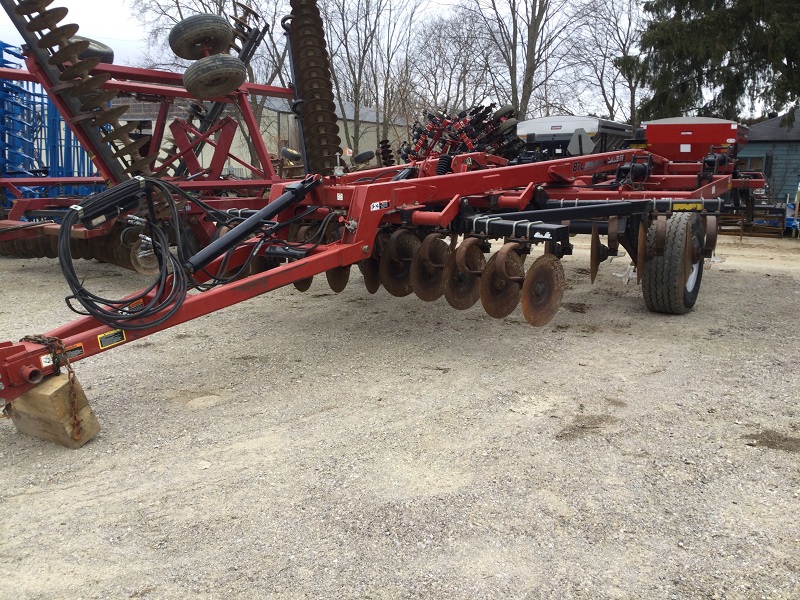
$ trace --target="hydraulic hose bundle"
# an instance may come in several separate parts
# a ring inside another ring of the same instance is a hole
[[[232,281],[247,271],[251,262],[265,244],[280,242],[289,252],[291,245],[276,238],[275,232],[313,212],[315,206],[281,223],[270,220],[303,198],[322,181],[313,176],[287,186],[283,194],[258,211],[222,211],[215,209],[168,182],[148,177],[138,177],[90,197],[81,204],[72,206],[63,219],[58,240],[60,266],[73,294],[66,299],[69,307],[76,313],[91,316],[109,327],[129,330],[146,329],[164,322],[179,310],[190,287],[201,291]],[[146,288],[123,299],[104,298],[87,290],[75,272],[70,243],[72,227],[80,223],[89,231],[112,219],[121,221],[140,231],[141,252],[152,253],[158,260],[158,272]],[[192,256],[186,256],[180,216],[173,195],[179,196],[201,208],[211,220],[230,231]],[[249,256],[233,274],[227,272],[230,252],[254,235],[260,236],[259,242],[251,244]],[[171,228],[170,236],[158,224],[154,199],[156,192],[160,192],[160,198],[167,202],[171,213],[167,222]],[[212,261],[227,254],[215,275],[205,269]],[[326,227],[335,214],[330,212],[321,225]],[[207,281],[200,283],[195,278],[195,273],[202,273]],[[134,212],[147,214],[147,218],[137,215],[123,215]],[[176,245],[175,254],[170,249],[170,240]],[[73,300],[77,301],[84,309],[75,308]],[[276,253],[277,258],[282,259],[284,254]]]
[[[58,241],[60,266],[72,293],[66,300],[69,307],[78,314],[90,315],[109,327],[125,329],[144,329],[163,322],[177,311],[185,298],[188,287],[187,278],[177,258],[169,250],[169,241],[165,233],[155,225],[152,197],[154,180],[138,177],[89,198],[83,204],[72,206],[63,219]],[[144,226],[142,236],[158,260],[158,273],[150,284],[138,293],[123,299],[111,299],[102,297],[87,290],[75,272],[71,254],[70,241],[72,227],[80,222],[88,229],[92,229],[119,215],[136,209],[143,201],[147,202],[153,219],[149,220],[133,216],[125,217],[132,226]],[[85,310],[80,310],[73,305],[72,300],[77,300]]]

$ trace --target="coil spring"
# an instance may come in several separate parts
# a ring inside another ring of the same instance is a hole
[[[439,157],[436,167],[435,171],[436,175],[444,175],[451,172],[451,168],[453,157],[452,155],[444,155]]]
[[[392,166],[396,163],[393,151],[392,151],[389,140],[385,139],[379,142],[379,154],[381,162],[383,166]]]

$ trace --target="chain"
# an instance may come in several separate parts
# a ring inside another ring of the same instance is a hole
[[[80,440],[83,430],[82,424],[78,414],[77,390],[74,370],[71,364],[62,340],[58,338],[39,335],[24,336],[20,341],[34,343],[42,345],[48,348],[52,355],[55,372],[56,375],[60,374],[62,360],[67,371],[68,377],[68,391],[71,411],[72,413],[72,433],[71,435],[74,440]]]

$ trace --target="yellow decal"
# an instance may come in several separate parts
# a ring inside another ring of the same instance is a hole
[[[97,336],[99,346],[101,350],[126,342],[126,336],[124,330],[117,329]]]
[[[675,203],[671,205],[672,210],[679,211],[688,211],[695,210],[700,211],[704,209],[702,203]]]

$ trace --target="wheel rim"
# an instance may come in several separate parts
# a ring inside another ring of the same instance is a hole
[[[686,282],[685,288],[687,292],[692,292],[697,282],[698,276],[700,269],[700,263],[698,262],[692,264],[691,269]]]

